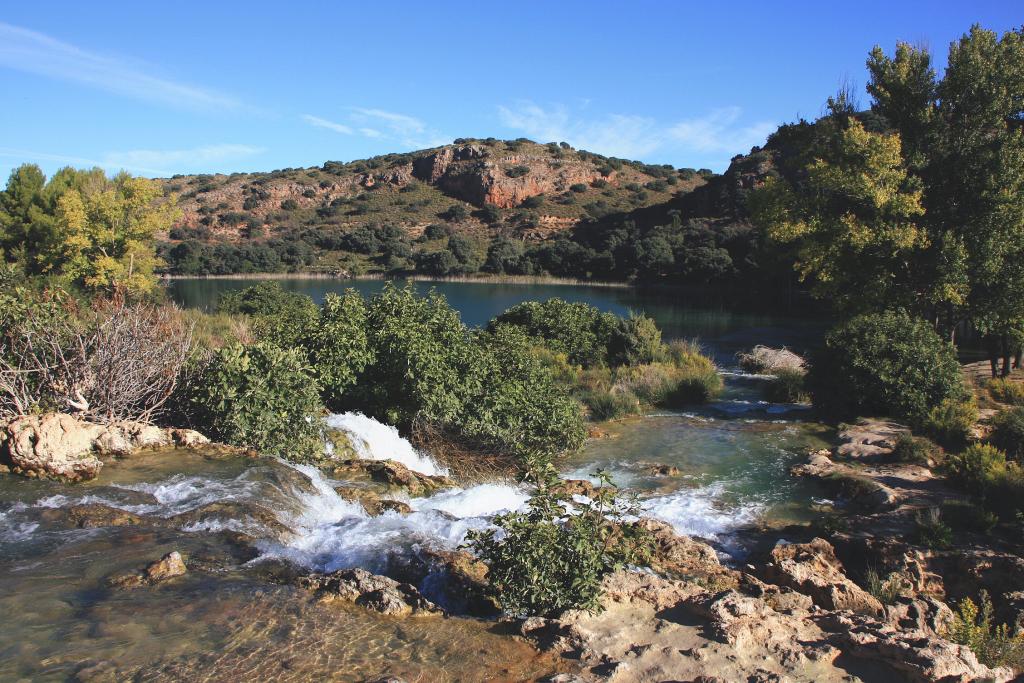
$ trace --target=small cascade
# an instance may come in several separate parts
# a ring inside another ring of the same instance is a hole
[[[417,451],[408,440],[400,436],[396,428],[382,423],[359,412],[349,412],[330,415],[326,420],[326,424],[332,429],[344,432],[349,436],[352,446],[360,458],[376,460],[392,460],[400,462],[411,470],[426,475],[447,475],[448,471],[428,456]],[[328,450],[334,449],[329,441]]]

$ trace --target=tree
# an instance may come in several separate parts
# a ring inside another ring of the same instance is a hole
[[[165,199],[162,188],[156,182],[122,173],[109,180],[100,168],[84,171],[67,168],[59,170],[44,186],[39,168],[27,164],[13,173],[4,192],[0,194],[0,237],[6,260],[20,261],[28,274],[56,274],[89,289],[124,288],[131,292],[146,293],[155,287],[154,269],[160,264],[153,247],[154,233],[168,231],[178,215],[173,196]]]
[[[815,295],[832,300],[840,310],[857,312],[913,302],[913,255],[928,244],[927,233],[918,222],[924,213],[921,188],[904,167],[899,134],[869,133],[860,122],[833,101],[833,113],[819,122],[820,135],[804,167],[805,179],[792,182],[782,178],[772,178],[751,199],[752,214],[774,241],[797,244],[796,267],[802,279],[811,281]]]

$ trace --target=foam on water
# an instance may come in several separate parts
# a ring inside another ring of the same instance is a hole
[[[517,487],[501,484],[483,484],[465,489],[454,489],[426,498],[415,498],[409,501],[413,511],[405,516],[391,511],[372,518],[360,506],[342,499],[318,469],[300,465],[288,465],[304,473],[311,481],[311,490],[299,495],[300,510],[289,519],[281,519],[295,532],[285,539],[269,539],[260,543],[261,559],[282,558],[318,571],[332,571],[343,568],[361,567],[374,571],[383,571],[390,554],[411,551],[422,545],[443,549],[455,549],[463,542],[469,529],[485,528],[494,514],[523,506],[528,495]]]
[[[411,470],[428,475],[447,475],[447,471],[428,456],[419,452],[405,439],[400,436],[396,428],[382,423],[359,412],[348,412],[330,415],[326,420],[327,425],[332,428],[343,431],[350,435],[353,446],[360,457],[365,459],[382,460],[390,459],[400,462]],[[329,451],[332,446],[328,443]]]
[[[680,534],[712,539],[756,520],[764,511],[764,505],[756,502],[749,502],[742,505],[725,508],[719,502],[725,492],[724,485],[720,482],[696,488],[679,490],[666,495],[654,497],[641,501],[641,507],[648,515],[669,523]]]

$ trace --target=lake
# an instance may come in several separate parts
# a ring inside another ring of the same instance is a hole
[[[788,346],[803,353],[819,339],[828,324],[823,320],[795,313],[784,295],[766,302],[763,297],[748,297],[722,291],[715,288],[647,289],[569,284],[530,284],[487,282],[442,282],[414,281],[416,288],[423,293],[433,289],[444,295],[469,326],[483,326],[494,317],[518,303],[533,300],[541,301],[556,297],[569,301],[586,303],[604,311],[625,315],[632,311],[649,315],[657,322],[665,338],[698,338],[721,366],[732,366],[736,352],[760,343],[772,346]],[[167,285],[170,297],[183,306],[213,310],[221,294],[267,281],[259,279],[195,279],[171,279]],[[384,280],[355,280],[284,278],[272,280],[288,291],[309,295],[319,304],[327,293],[354,289],[365,296],[377,294],[386,284]]]

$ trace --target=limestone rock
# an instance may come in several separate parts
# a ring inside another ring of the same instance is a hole
[[[920,631],[904,631],[869,617],[844,613],[829,613],[816,618],[820,625],[832,634],[829,640],[847,654],[885,664],[902,674],[904,680],[914,683],[971,683],[978,682],[1005,683],[1014,677],[1009,668],[991,669],[981,664],[968,648]]]
[[[51,413],[42,415],[23,416],[12,420],[3,428],[7,452],[14,471],[25,475],[65,479],[74,481],[95,478],[103,464],[92,452],[94,442],[103,430],[101,426],[81,421],[67,414]]]
[[[381,613],[398,616],[419,615],[435,615],[443,613],[439,607],[422,596],[416,588],[410,584],[405,584],[384,576],[375,575],[365,570],[357,568],[341,570],[325,575],[311,575],[300,579],[299,585],[307,589],[316,591],[319,601],[330,602],[337,600],[352,602]]]
[[[879,615],[883,612],[882,604],[874,597],[847,578],[831,544],[820,538],[815,538],[808,544],[791,544],[780,541],[771,552],[772,561],[763,569],[767,581],[790,587],[811,597],[815,604],[826,609],[851,611]]]
[[[101,504],[78,504],[66,509],[67,518],[80,528],[94,528],[124,526],[134,526],[143,523],[143,518],[133,513],[113,507]]]
[[[438,475],[425,475],[411,470],[400,462],[389,460],[350,459],[340,461],[334,464],[334,472],[339,475],[365,479],[382,484],[389,489],[400,489],[405,491],[411,496],[424,496],[456,485],[450,478]]]
[[[187,568],[181,555],[178,551],[172,551],[160,559],[151,563],[140,573],[132,573],[113,577],[108,582],[111,586],[124,589],[138,588],[144,586],[157,584],[187,573]]]
[[[174,443],[180,448],[193,449],[212,443],[209,438],[197,431],[190,429],[170,429],[170,435]]]
[[[851,426],[839,433],[839,438],[845,442],[837,450],[838,454],[854,459],[866,460],[881,459],[891,454],[899,437],[910,434],[910,428],[891,421],[872,419],[860,419],[857,424]]]
[[[656,571],[675,577],[692,578],[712,584],[718,589],[735,587],[737,582],[736,573],[722,566],[714,549],[705,543],[683,535],[677,534],[672,526],[662,521],[644,518],[635,524],[648,533],[653,541],[654,551],[650,566]]]

